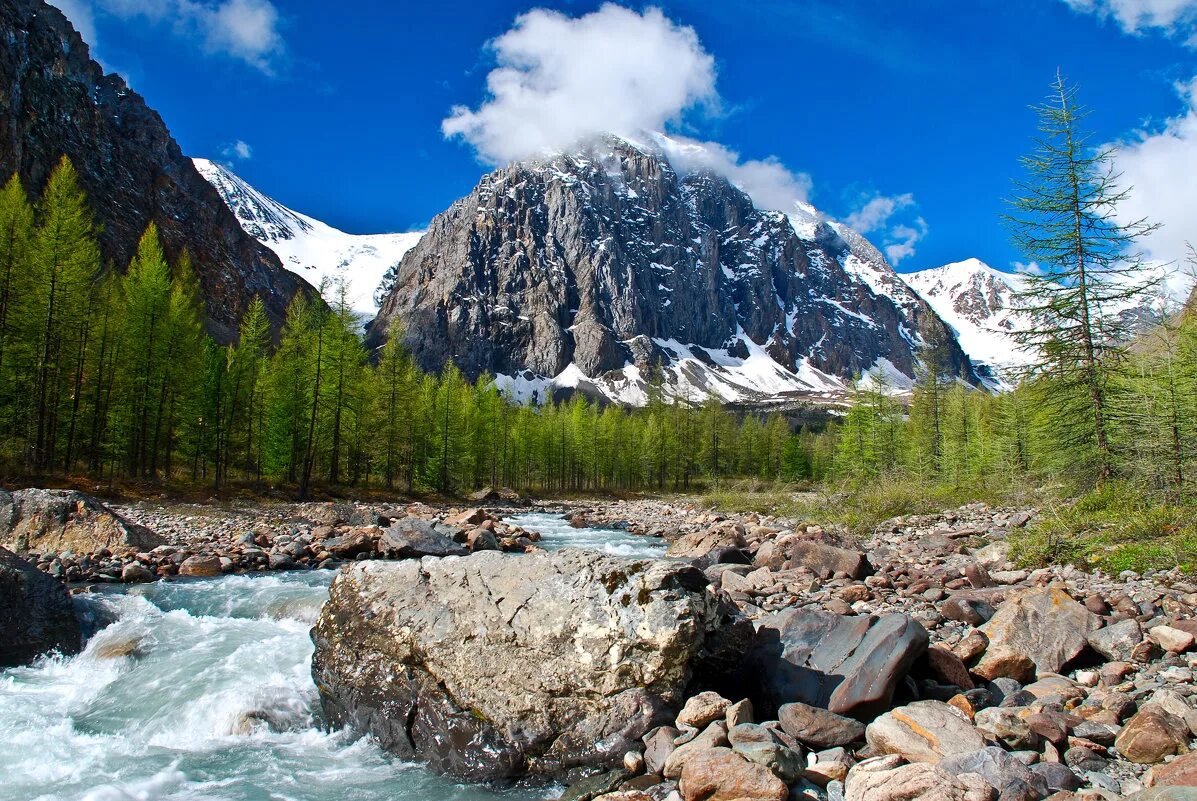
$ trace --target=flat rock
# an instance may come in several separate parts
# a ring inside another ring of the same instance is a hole
[[[918,701],[908,705],[894,709],[873,721],[866,729],[866,740],[877,752],[898,755],[912,762],[937,763],[946,756],[976,752],[986,744],[980,732],[955,708],[945,703],[936,701]]]
[[[510,557],[487,551],[465,558],[359,562],[343,568],[331,586],[329,598],[314,629],[313,673],[328,721],[374,735],[384,747],[403,758],[424,760],[437,771],[476,781],[528,775],[560,777],[577,768],[614,769],[653,727],[672,720],[709,632],[723,626],[718,600],[708,591],[702,572],[684,563],[634,560],[575,550]]]
[[[984,678],[1010,677],[1023,682],[1033,679],[1038,672],[1059,673],[1063,666],[1080,654],[1088,643],[1086,635],[1100,627],[1100,619],[1060,588],[1026,589],[1013,595],[1000,606],[993,618],[980,629],[989,638],[989,646],[972,672]]]
[[[82,644],[82,635],[72,600],[64,585],[6,549],[0,547],[0,668],[23,665],[48,652],[55,651],[68,655],[78,653]]]
[[[797,701],[851,717],[866,718],[889,708],[896,686],[928,648],[929,637],[924,627],[905,614],[843,616],[818,610],[790,609],[755,620],[756,636],[740,668],[740,686],[755,688],[754,704],[763,714],[770,714],[785,702]]]

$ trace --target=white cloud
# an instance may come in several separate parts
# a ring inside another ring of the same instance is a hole
[[[227,158],[236,158],[242,160],[248,160],[252,158],[253,150],[249,144],[242,140],[238,140],[223,147],[222,154]]]
[[[693,107],[717,105],[714,59],[705,51],[692,28],[676,24],[655,7],[639,13],[608,3],[595,12],[574,19],[557,11],[535,9],[519,16],[511,29],[490,43],[499,65],[487,76],[488,97],[475,109],[457,106],[441,125],[446,137],[460,137],[473,146],[483,160],[496,165],[570,147],[593,133],[609,132],[625,136],[663,129]]]
[[[710,171],[724,176],[750,196],[757,207],[770,210],[793,211],[795,204],[808,202],[812,189],[812,180],[808,174],[792,172],[773,156],[764,159],[742,161],[739,153],[715,142],[703,142],[689,138],[658,135],[654,138],[662,147],[674,168],[683,173],[702,171]]]
[[[55,4],[64,12],[92,47],[96,46],[96,17],[105,15],[124,20],[141,19],[152,23],[169,25],[176,36],[197,43],[206,53],[227,56],[244,62],[268,74],[272,73],[277,59],[285,52],[278,10],[270,0],[54,0]]]
[[[876,194],[864,202],[859,208],[844,219],[845,224],[863,234],[873,234],[882,242],[884,251],[891,264],[896,265],[915,254],[917,245],[928,233],[928,225],[920,215],[904,221],[894,219],[904,211],[915,209],[917,205],[911,193],[890,196]]]
[[[1128,197],[1117,208],[1117,217],[1124,225],[1143,219],[1160,226],[1140,243],[1145,256],[1152,261],[1182,265],[1187,258],[1189,242],[1197,243],[1197,227],[1194,212],[1197,207],[1197,132],[1197,77],[1190,82],[1178,88],[1185,103],[1184,112],[1166,121],[1159,129],[1138,131],[1120,142],[1114,156],[1115,169],[1121,174],[1121,184],[1130,189]]]
[[[1171,35],[1183,36],[1191,46],[1197,44],[1197,0],[1063,0],[1074,10],[1085,13],[1091,13],[1106,19],[1112,19],[1127,33],[1141,33],[1149,29],[1157,29]]]
[[[1029,262],[1014,261],[1011,266],[1015,273],[1029,275],[1043,275],[1046,271],[1035,261]]]

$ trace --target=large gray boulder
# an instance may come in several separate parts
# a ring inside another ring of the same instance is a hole
[[[700,570],[681,563],[625,559],[589,552],[570,550],[513,557],[487,551],[467,557],[398,562],[362,562],[347,567],[338,575],[312,635],[316,646],[312,670],[329,722],[375,735],[383,746],[403,758],[425,760],[435,770],[475,781],[527,775],[561,777],[576,768],[614,768],[652,728],[671,721],[684,699],[683,692],[712,630],[720,624],[720,606]]]
[[[128,520],[92,496],[74,490],[26,489],[9,493],[0,489],[0,545],[19,553],[31,552],[42,553],[70,551],[79,554],[89,554],[104,549],[114,553],[150,550],[165,542],[152,530]]]
[[[81,649],[81,630],[71,599],[65,586],[6,549],[0,548],[0,668],[22,665],[47,652],[56,651],[69,655],[76,653]]]
[[[739,675],[741,685],[749,688],[757,709],[771,715],[783,704],[795,701],[854,718],[869,719],[889,708],[895,690],[916,660],[926,652],[930,639],[924,627],[905,614],[843,616],[814,609],[788,609],[756,620],[756,636],[742,664]]]
[[[1041,673],[1059,673],[1067,663],[1078,656],[1088,645],[1088,636],[1101,627],[1101,620],[1059,587],[1024,589],[1005,601],[990,620],[980,630],[988,637],[989,643],[980,661],[972,669],[975,674],[989,680],[1007,676],[1025,684]]]
[[[378,545],[379,551],[385,556],[396,559],[408,559],[429,556],[441,557],[468,554],[468,549],[457,543],[449,534],[454,530],[449,527],[437,525],[431,521],[416,517],[408,517],[394,522],[383,532]]]

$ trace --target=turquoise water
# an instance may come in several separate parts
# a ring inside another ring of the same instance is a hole
[[[84,653],[71,659],[52,658],[32,667],[0,671],[0,801],[525,801],[556,796],[548,791],[496,791],[458,784],[387,756],[371,741],[321,729],[317,693],[310,676],[311,644],[308,633],[326,596],[333,573],[322,571],[141,585],[128,592],[83,596],[87,611],[117,619],[91,639]],[[105,651],[128,652],[125,656],[105,656]]]

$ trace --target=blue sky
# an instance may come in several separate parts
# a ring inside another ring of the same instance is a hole
[[[715,89],[673,116],[671,130],[704,142],[717,142],[748,159],[774,158],[799,177],[815,207],[867,227],[880,244],[910,240],[898,269],[918,269],[975,256],[1006,270],[1019,260],[999,219],[1021,155],[1029,149],[1036,122],[1028,107],[1042,98],[1058,66],[1079,85],[1098,141],[1127,141],[1126,168],[1144,211],[1165,222],[1169,234],[1152,243],[1152,256],[1174,258],[1197,207],[1197,117],[1183,87],[1195,85],[1197,0],[860,0],[736,3],[672,0],[655,4],[673,30],[693,29],[695,51],[713,58]],[[600,3],[353,3],[285,0],[59,0],[107,68],[119,71],[161,113],[186,153],[230,162],[240,175],[286,205],[349,231],[363,233],[417,228],[471,189],[488,166],[462,137],[446,139],[441,124],[457,104],[475,111],[487,98],[487,76],[496,65],[496,51],[486,45],[532,8],[555,8],[571,19],[597,11]],[[668,53],[646,84],[669,80],[673,63]],[[583,61],[583,74],[606,72]]]

